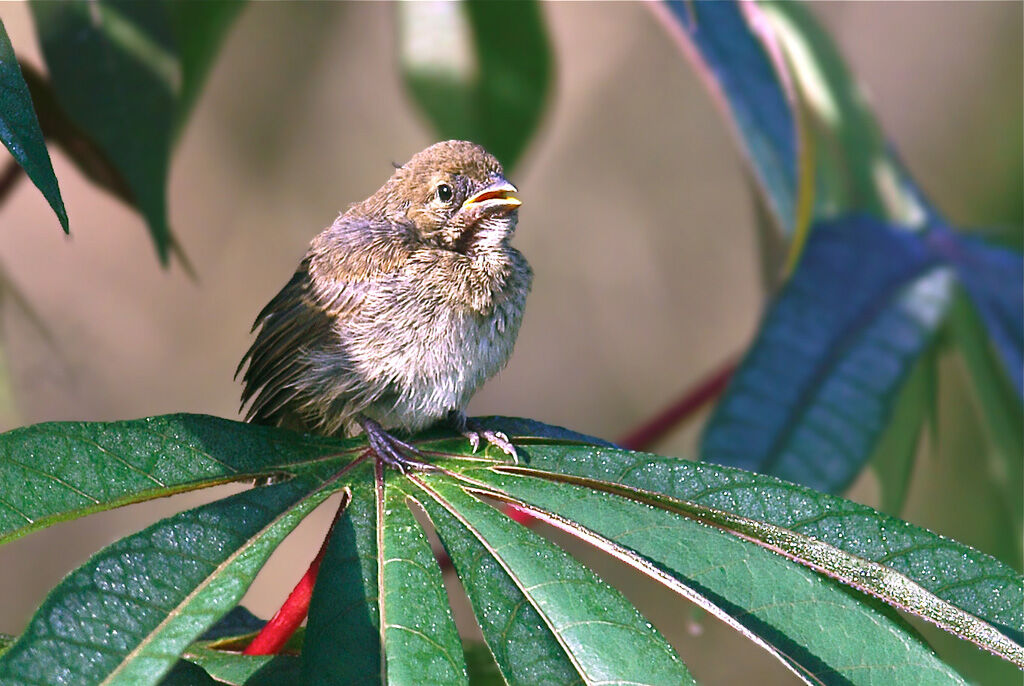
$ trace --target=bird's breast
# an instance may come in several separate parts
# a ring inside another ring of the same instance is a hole
[[[518,271],[487,294],[490,304],[487,308],[474,307],[463,299],[452,299],[450,291],[440,287],[426,288],[422,279],[401,279],[390,285],[378,303],[364,310],[365,319],[362,323],[348,322],[345,338],[350,342],[348,354],[367,383],[380,389],[379,401],[365,411],[385,425],[415,431],[443,418],[450,410],[464,408],[475,391],[506,364],[512,352],[522,318],[530,277],[528,268]]]

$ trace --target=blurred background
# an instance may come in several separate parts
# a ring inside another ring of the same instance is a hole
[[[41,194],[24,181],[0,209],[0,264],[50,332],[47,337],[8,299],[2,312],[2,343],[14,392],[2,428],[49,420],[112,420],[183,411],[237,418],[240,385],[231,379],[257,312],[291,275],[310,239],[351,203],[377,190],[397,163],[434,141],[434,135],[411,104],[398,70],[395,6],[373,3],[253,3],[232,28],[175,153],[169,192],[171,225],[199,275],[191,280],[177,264],[160,269],[141,218],[91,185],[59,151],[51,152],[73,231],[65,238]],[[515,242],[533,264],[537,278],[510,366],[474,397],[470,413],[526,416],[613,440],[663,407],[695,381],[746,347],[758,323],[764,298],[750,189],[735,140],[692,68],[644,4],[553,3],[542,6],[555,59],[555,81],[542,125],[511,177],[525,201]],[[1022,224],[1022,5],[1018,3],[818,3],[812,9],[837,42],[915,178],[956,225],[1016,225]],[[991,510],[948,507],[949,499],[984,503],[991,485],[977,474],[977,412],[957,360],[943,360],[942,442],[922,453],[903,517],[1019,565],[998,535],[1003,524]],[[174,511],[224,494],[205,491],[66,523],[0,548],[0,631],[17,633],[50,587],[98,548]],[[661,590],[634,585],[626,571],[596,561],[673,641],[699,681],[712,683],[792,683],[789,672],[711,619],[659,615]],[[261,617],[272,614],[318,547],[333,507],[308,519],[274,556],[244,603]],[[20,58],[43,67],[27,5],[3,3],[0,15]],[[655,447],[661,453],[692,457],[701,416]],[[878,491],[867,472],[850,496],[873,505]]]

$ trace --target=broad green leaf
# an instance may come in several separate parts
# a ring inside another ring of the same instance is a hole
[[[0,139],[31,180],[42,193],[57,216],[65,232],[69,231],[68,219],[59,188],[28,89],[4,26],[0,21]]]
[[[539,2],[520,0],[512,3],[470,2],[430,2],[400,3],[394,8],[398,14],[400,59],[406,84],[413,99],[423,111],[441,138],[467,139],[481,144],[499,159],[509,171],[520,158],[539,122],[546,103],[552,75],[552,58]]]
[[[128,205],[133,205],[132,192],[124,178],[102,150],[72,119],[58,101],[52,85],[42,73],[28,63],[21,63],[21,69],[32,98],[42,131],[47,140],[61,149],[88,179]]]
[[[892,408],[905,379],[941,324],[952,290],[953,272],[928,252],[917,236],[864,216],[851,216],[816,226],[797,269],[766,313],[759,333],[705,429],[700,455],[706,460],[778,476],[824,491],[837,492],[846,488],[865,465],[889,421]]]
[[[302,681],[301,660],[290,656],[278,655],[245,681],[245,686],[293,686],[306,683]]]
[[[764,25],[761,10],[752,3],[666,0],[655,7],[667,28],[700,73],[717,103],[732,120],[744,151],[762,188],[776,223],[783,233],[791,235],[796,221],[797,171],[797,125],[793,110],[793,97],[780,73],[784,71],[776,41]]]
[[[469,684],[460,640],[451,613],[440,570],[422,530],[409,508],[407,501],[411,497],[403,483],[405,479],[393,473],[383,475],[378,466],[377,485],[377,501],[381,546],[380,583],[381,617],[384,629],[384,646],[388,684]]]
[[[78,163],[86,159],[85,171],[95,178],[97,170],[109,161],[113,174],[104,170],[98,175],[122,192],[117,194],[135,207],[146,221],[161,261],[166,263],[171,250],[178,250],[167,222],[166,187],[174,139],[194,101],[225,28],[239,9],[234,3],[203,3],[127,2],[120,0],[99,0],[89,3],[58,0],[51,2],[33,2],[31,6],[57,105],[85,140],[64,131],[65,147],[80,152],[82,147],[95,146],[100,154],[71,156]]]
[[[503,680],[510,686],[557,686],[583,682],[576,668],[560,644],[554,631],[524,594],[523,590],[478,537],[453,514],[432,498],[424,498],[419,501],[427,513],[451,560],[474,611],[475,617]]]
[[[529,503],[533,514],[619,558],[695,602],[765,648],[808,684],[872,684],[905,683],[923,680],[930,684],[965,683],[886,606],[859,598],[837,582],[792,563],[770,551],[698,521],[588,488],[480,469],[465,472],[466,476],[513,500]]]
[[[457,519],[459,525],[472,533],[506,572],[550,629],[575,666],[580,679],[585,683],[606,682],[642,684],[693,683],[688,671],[668,643],[621,595],[560,549],[467,493],[447,478],[429,473],[411,478],[429,496]],[[435,520],[439,535],[443,538],[448,527]]]
[[[586,437],[526,420],[490,418],[487,425],[512,435],[526,466],[490,461],[493,450],[471,455],[467,440],[436,431],[413,438],[442,471],[406,476],[373,467],[360,440],[321,439],[206,417],[174,416],[124,423],[43,425],[58,437],[87,436],[109,450],[112,438],[129,428],[137,450],[123,450],[152,472],[165,452],[217,456],[214,476],[237,464],[252,473],[295,475],[284,483],[250,491],[170,518],[103,551],[58,586],[13,648],[0,658],[0,683],[51,683],[56,669],[85,674],[82,683],[151,683],[177,663],[178,655],[251,684],[375,682],[413,678],[413,670],[463,665],[436,569],[409,506],[414,501],[424,508],[450,553],[502,674],[512,684],[627,678],[648,683],[681,683],[690,678],[672,651],[624,600],[566,554],[475,497],[482,493],[529,500],[538,513],[679,589],[692,588],[688,595],[773,651],[806,678],[827,682],[867,682],[885,654],[896,668],[913,663],[951,680],[890,610],[805,569],[823,572],[1024,665],[1024,580],[987,555],[861,506],[758,474],[586,444]],[[347,508],[333,528],[316,587],[301,657],[258,662],[222,651],[241,648],[239,636],[194,642],[236,603],[264,559],[306,512],[339,488],[346,490]],[[1,437],[46,457],[45,441],[29,428]],[[142,439],[153,422],[163,427],[164,449]],[[170,559],[165,544],[188,545],[187,554]],[[821,599],[834,592],[842,613]],[[866,647],[859,651],[848,635],[860,637]]]
[[[96,142],[127,182],[135,205],[148,224],[161,261],[166,263],[172,239],[167,218],[166,187],[177,98],[183,79],[165,7],[162,3],[102,2],[85,3],[62,1],[58,2],[35,2],[31,4],[41,45],[57,100],[83,131]]]
[[[969,547],[855,503],[770,477],[725,467],[599,447],[536,444],[522,449],[530,469],[606,482],[673,499],[676,504],[687,503],[774,526],[817,541],[868,562],[884,566],[916,583],[939,599],[990,624],[1019,646],[1024,644],[1024,578],[994,558]],[[921,608],[901,608],[919,614]]]
[[[373,465],[366,463],[353,468],[349,482],[352,497],[344,514],[334,525],[315,585],[310,607],[302,654],[302,677],[305,683],[339,684],[358,683],[380,683],[384,668],[380,633],[379,570],[380,561]]]
[[[443,683],[459,684],[467,681],[461,646],[451,615],[441,575],[427,541],[406,502],[408,497],[396,473],[385,473],[378,464],[372,483],[355,485],[347,516],[336,523],[317,583],[303,649],[303,670],[307,683],[338,684],[380,680],[381,660],[385,659],[388,684]],[[368,467],[360,472],[368,477]],[[363,529],[357,533],[353,525]]]
[[[0,659],[0,681],[6,685],[36,684],[49,686],[72,677],[77,684],[130,684],[153,683],[172,667],[183,650],[238,602],[262,565],[284,537],[337,487],[329,484],[318,487],[315,478],[300,478],[278,485],[248,491],[165,519],[104,549],[60,583],[41,606],[18,641]]]
[[[0,434],[0,544],[54,523],[131,503],[204,487],[284,472],[296,464],[352,458],[362,442],[334,440],[205,416],[183,414],[107,423],[68,422],[39,424]]]
[[[304,627],[299,627],[277,655],[247,655],[242,653],[266,622],[256,617],[244,607],[238,605],[184,651],[182,658],[201,667],[221,683],[253,686],[273,684],[275,679],[292,678],[281,683],[298,683],[300,674],[301,660],[299,654],[304,642]]]

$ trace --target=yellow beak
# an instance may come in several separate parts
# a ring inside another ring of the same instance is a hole
[[[489,212],[502,211],[509,212],[519,207],[523,203],[514,195],[519,191],[516,187],[507,181],[503,179],[479,191],[463,203],[463,208],[476,207],[482,211]]]

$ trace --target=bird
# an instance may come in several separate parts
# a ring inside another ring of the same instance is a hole
[[[251,331],[256,337],[235,371],[243,380],[241,407],[247,421],[333,436],[365,435],[370,447],[383,462],[401,471],[433,469],[418,449],[392,432],[412,433],[443,421],[468,439],[474,453],[482,441],[494,445],[518,463],[516,448],[504,433],[488,429],[466,416],[465,407],[478,388],[507,364],[520,328],[534,273],[523,254],[509,244],[518,223],[519,190],[506,179],[501,163],[481,146],[468,141],[450,140],[432,144],[395,169],[388,180],[367,199],[353,204],[312,240],[294,275],[257,315]]]

